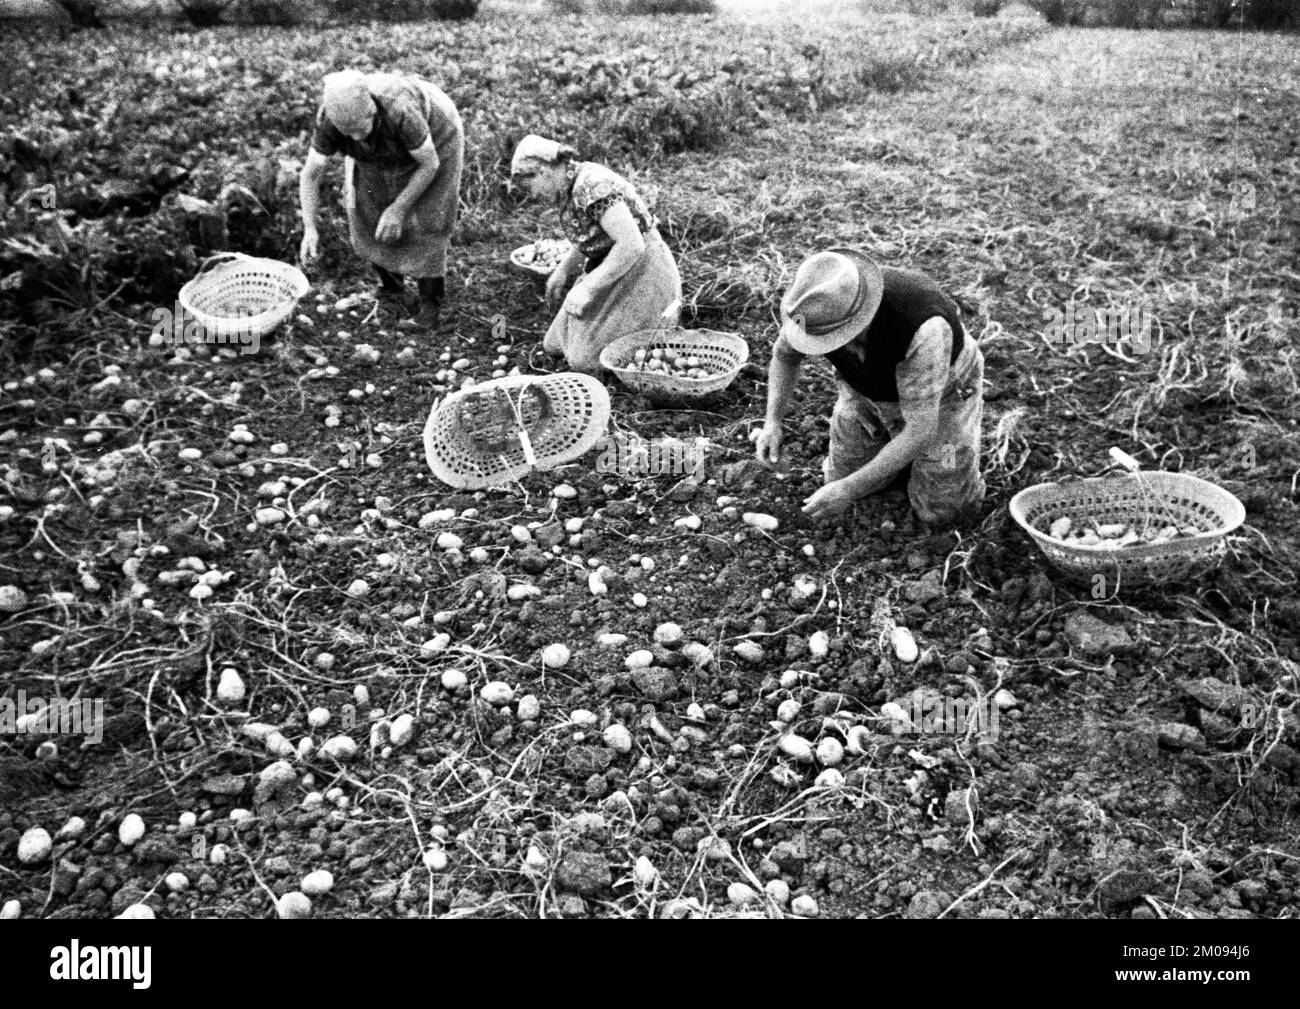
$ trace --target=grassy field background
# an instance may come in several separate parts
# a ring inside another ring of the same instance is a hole
[[[783,0],[487,0],[486,5],[473,0],[388,0],[378,3],[362,3],[357,0],[184,0],[78,0],[65,6],[54,0],[0,0],[0,18],[70,20],[67,8],[92,11],[104,21],[131,19],[140,21],[187,20],[185,6],[200,16],[212,9],[228,24],[264,23],[293,24],[331,17],[347,20],[420,20],[435,16],[463,16],[480,7],[489,16],[507,7],[530,11],[536,17],[556,12],[593,15],[605,14],[724,13],[750,18],[788,13],[791,5]],[[1300,0],[1132,0],[1028,0],[1028,4],[1053,24],[1134,28],[1209,27],[1295,28],[1300,21]],[[870,17],[888,11],[920,17],[943,16],[957,11],[987,16],[1025,5],[1015,0],[835,0],[834,4],[815,2],[812,6],[825,6],[841,13],[850,8]]]

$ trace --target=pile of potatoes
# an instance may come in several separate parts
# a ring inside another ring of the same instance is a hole
[[[681,353],[671,348],[637,348],[632,359],[625,367],[638,371],[657,373],[681,378],[702,379],[711,377],[718,373],[708,369],[699,357]]]
[[[526,247],[517,255],[517,259],[524,265],[553,272],[564,260],[572,249],[571,243],[563,239],[541,239],[531,245]]]
[[[1193,526],[1178,526],[1156,521],[1144,523],[1101,523],[1089,518],[1074,520],[1067,516],[1063,516],[1053,521],[1048,528],[1048,534],[1054,539],[1073,547],[1085,547],[1101,550],[1117,550],[1132,546],[1143,546],[1167,543],[1180,537],[1194,537],[1201,531]]]

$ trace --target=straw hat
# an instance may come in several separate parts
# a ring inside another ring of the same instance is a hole
[[[435,476],[450,486],[469,490],[515,482],[535,469],[546,470],[580,457],[594,446],[606,429],[610,413],[609,395],[603,384],[593,376],[568,372],[551,375],[517,375],[482,383],[452,394],[433,406],[423,433],[426,458]]]
[[[869,325],[880,305],[883,293],[883,279],[879,267],[865,255],[853,249],[834,249],[811,256],[801,264],[781,303],[783,319],[782,333],[795,351],[807,355],[823,355],[844,346]]]

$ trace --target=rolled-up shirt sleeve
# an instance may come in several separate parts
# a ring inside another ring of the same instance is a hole
[[[942,326],[931,326],[932,319],[922,326],[903,360],[896,366],[895,375],[901,413],[905,421],[937,412],[950,375],[950,363],[952,344],[952,332],[946,323]]]
[[[321,111],[317,116],[315,126],[311,140],[311,148],[326,157],[334,155],[342,150],[342,134]]]
[[[414,102],[403,100],[392,103],[388,110],[389,121],[403,148],[409,152],[422,148],[432,138],[429,125],[420,109]]]

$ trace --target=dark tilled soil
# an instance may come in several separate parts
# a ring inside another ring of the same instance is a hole
[[[20,458],[7,483],[20,514],[1,526],[11,575],[35,602],[0,625],[13,685],[34,695],[102,696],[108,720],[98,747],[57,736],[58,755],[38,760],[39,735],[0,743],[0,898],[20,900],[23,916],[100,917],[144,901],[164,917],[264,915],[311,870],[329,869],[336,884],[314,902],[317,916],[815,914],[826,916],[1290,916],[1296,912],[1297,679],[1295,383],[1278,376],[1290,345],[1268,327],[1294,324],[1296,293],[1286,260],[1297,160],[1285,123],[1297,76],[1285,39],[1253,38],[1242,62],[1227,34],[1056,32],[923,90],[774,129],[718,155],[677,158],[661,166],[661,215],[714,224],[733,275],[703,288],[688,254],[682,263],[696,323],[750,334],[755,365],[717,399],[691,410],[658,408],[614,388],[614,429],[711,440],[704,483],[593,472],[591,457],[504,494],[450,494],[428,474],[419,438],[433,374],[462,356],[485,379],[502,344],[508,367],[547,367],[536,346],[547,319],[534,288],[505,271],[500,240],[461,247],[451,318],[432,336],[330,307],[364,283],[358,274],[319,281],[303,316],[253,356],[174,362],[159,348],[122,367],[121,384],[93,391],[109,360],[87,356],[24,389],[51,426],[103,409],[119,445],[165,439],[144,457],[125,457],[102,503]],[[774,292],[805,253],[846,241],[933,272],[958,293],[986,349],[988,392],[985,514],[958,534],[919,529],[900,486],[860,506],[841,526],[810,527],[798,510],[818,481],[834,384],[823,368],[804,375],[786,474],[751,464],[747,434],[759,422]],[[1167,590],[1102,592],[1056,580],[1005,512],[1012,493],[1039,480],[1102,470],[1112,443],[1138,454],[1148,468],[1189,468],[1236,490],[1249,512],[1223,571]],[[1086,289],[1153,298],[1167,330],[1151,358],[1124,361],[1094,345],[1065,353],[1042,342],[1043,311]],[[991,699],[1002,689],[997,732],[902,732],[879,712],[887,700]],[[275,724],[291,744],[347,733],[358,747],[351,761],[302,753],[282,785],[257,784],[275,758],[248,723]],[[848,742],[840,788],[814,787],[820,768],[777,750],[785,731]],[[186,556],[231,575],[203,604],[156,580]],[[88,826],[40,865],[19,865],[16,842],[34,824],[54,833],[73,814]],[[1255,216],[1226,220],[1234,165],[1258,186]],[[701,666],[651,637],[666,620],[712,651]],[[886,641],[893,622],[911,628],[923,652],[918,664],[897,662]],[[244,703],[222,706],[214,694],[223,668],[237,668],[249,690]],[[1079,628],[1088,611],[1127,636],[1090,650]],[[37,596],[76,588],[83,573],[99,581],[98,604]],[[128,811],[144,818],[145,839],[128,849],[117,837]],[[544,669],[538,651],[556,641],[573,651],[566,667]],[[277,500],[289,519],[248,529],[255,508]],[[483,702],[479,689],[498,679],[514,687],[508,707]],[[387,723],[415,715],[414,739],[391,747]],[[745,510],[778,516],[772,536],[741,524]],[[603,597],[586,586],[593,560],[612,570]],[[335,378],[304,378],[318,354],[340,370]],[[650,672],[625,669],[625,655],[652,648]],[[128,598],[133,579],[147,586],[156,616]],[[363,340],[382,352],[374,367],[350,360]],[[613,749],[610,723],[629,729],[631,752]],[[421,516],[445,507],[460,517],[420,528]],[[791,598],[799,575],[816,580],[811,598]],[[538,595],[508,600],[506,586],[527,582]],[[460,552],[435,546],[443,530],[464,540]],[[257,436],[249,445],[227,440],[237,422]],[[1216,714],[1208,695],[1244,689]],[[754,662],[733,650],[745,638],[763,649]],[[446,651],[421,650],[440,631],[451,636]],[[549,495],[562,480],[578,490],[572,501]],[[314,707],[329,709],[329,726],[308,726]],[[529,547],[510,531],[533,523]],[[699,514],[698,533],[672,523]]]

